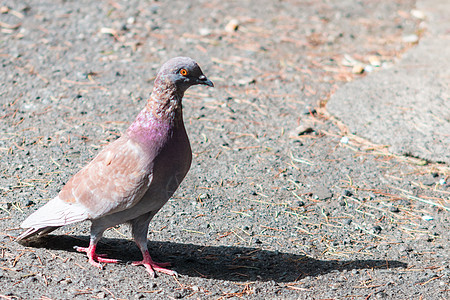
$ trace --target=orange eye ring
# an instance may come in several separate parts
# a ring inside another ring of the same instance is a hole
[[[182,69],[178,72],[183,76],[184,76],[188,75],[188,71],[186,69]]]

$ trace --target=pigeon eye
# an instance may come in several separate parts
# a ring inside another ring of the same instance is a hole
[[[186,76],[188,73],[189,72],[185,69],[181,69],[179,72],[182,76]]]

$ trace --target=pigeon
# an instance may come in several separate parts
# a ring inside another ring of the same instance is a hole
[[[143,259],[132,264],[143,265],[151,276],[155,278],[155,271],[175,276],[176,272],[165,268],[171,264],[153,262],[147,247],[147,234],[150,221],[174,193],[186,175],[191,165],[192,155],[190,144],[184,125],[182,113],[182,99],[186,90],[193,85],[214,86],[194,60],[187,57],[175,57],[163,64],[156,77],[151,95],[145,107],[122,136],[108,145],[88,164],[77,173],[67,182],[58,195],[23,221],[20,227],[27,229],[16,239],[21,240],[46,234],[62,226],[86,220],[91,220],[90,241],[89,247],[74,247],[77,251],[86,253],[90,264],[101,269],[103,263],[118,263],[119,259],[112,259],[96,252],[96,246],[106,229],[124,223],[130,224],[133,238],[142,253]]]

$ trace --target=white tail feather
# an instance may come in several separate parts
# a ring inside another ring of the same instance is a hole
[[[88,219],[89,217],[85,207],[76,203],[67,203],[63,201],[58,197],[56,197],[50,201],[27,218],[21,225],[21,227],[26,229],[28,229],[17,238],[22,239],[32,236],[41,232],[45,232],[47,233],[59,227]]]

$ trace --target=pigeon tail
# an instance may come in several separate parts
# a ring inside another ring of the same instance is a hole
[[[47,234],[57,229],[62,226],[47,226],[49,227],[37,228],[33,228],[35,227],[29,228],[17,237],[16,240],[19,241],[31,238],[32,237],[37,235],[42,236]]]
[[[56,197],[50,201],[38,210],[29,216],[21,225],[21,227],[27,229],[17,238],[20,240],[28,238],[38,234],[42,235],[50,232],[64,225],[65,225],[85,220],[89,217],[87,211],[82,209],[81,205],[69,204],[63,201],[58,197]]]

